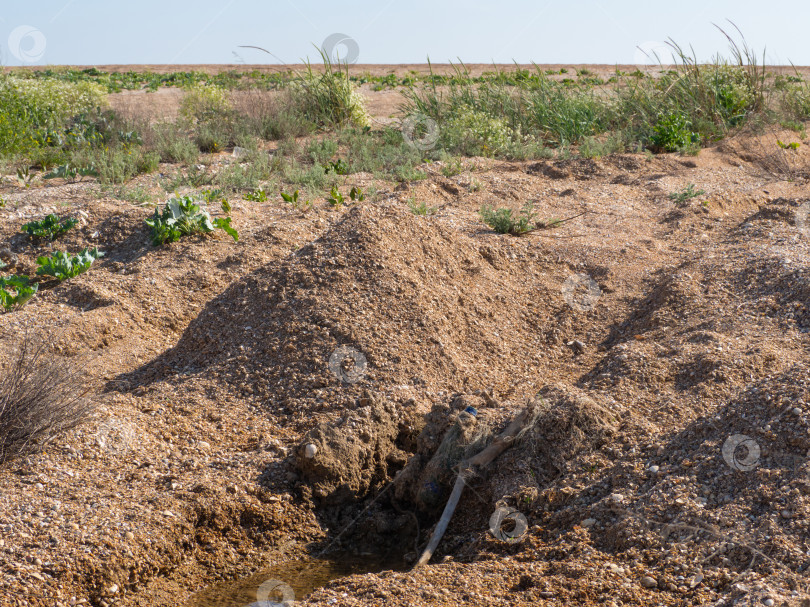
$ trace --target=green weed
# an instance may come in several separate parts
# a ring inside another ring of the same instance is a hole
[[[676,203],[677,205],[682,206],[692,199],[704,194],[705,190],[697,190],[695,185],[690,183],[685,189],[679,192],[673,192],[669,194],[669,199]]]
[[[421,216],[427,216],[432,215],[436,213],[438,209],[435,207],[428,206],[423,200],[417,203],[415,197],[411,197],[408,201],[408,205],[411,211],[414,215]]]
[[[52,241],[67,232],[78,224],[77,218],[66,218],[62,219],[54,214],[49,214],[44,219],[27,223],[22,226],[21,230],[31,236],[37,238],[46,239]]]

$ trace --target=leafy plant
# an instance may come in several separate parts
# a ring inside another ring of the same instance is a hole
[[[43,179],[47,179],[62,178],[72,182],[76,181],[80,177],[92,176],[94,177],[98,176],[98,173],[92,165],[89,167],[80,167],[72,166],[68,163],[55,167],[55,168],[43,176]]]
[[[155,246],[176,241],[185,236],[199,233],[206,234],[211,233],[220,228],[238,242],[238,232],[231,225],[231,217],[211,219],[209,212],[202,209],[195,199],[189,196],[169,200],[161,212],[156,208],[153,216],[144,221],[152,228],[151,240]]]
[[[697,190],[695,185],[690,183],[685,189],[680,192],[673,192],[669,194],[669,199],[673,201],[678,205],[681,206],[685,204],[690,200],[704,194],[705,190]]]
[[[411,197],[408,201],[409,208],[414,215],[421,216],[426,216],[435,214],[437,212],[437,208],[428,206],[423,200],[417,203],[414,197]]]
[[[0,304],[6,312],[13,309],[21,307],[37,293],[39,284],[30,284],[29,277],[13,275],[6,277],[0,277]]]
[[[297,204],[299,196],[299,190],[295,190],[293,194],[288,194],[284,192],[280,192],[280,196],[281,196],[283,200],[294,205]]]
[[[245,200],[255,202],[267,202],[268,198],[266,191],[262,188],[258,188],[260,189],[254,191],[245,193],[243,197]]]
[[[350,190],[349,196],[352,201],[365,201],[365,194],[362,189],[355,187]]]
[[[37,263],[40,267],[36,271],[36,275],[52,276],[61,281],[70,278],[77,276],[89,270],[93,263],[105,254],[96,248],[92,249],[86,248],[76,255],[71,255],[67,252],[57,251],[48,256],[42,256],[37,258]]]
[[[48,214],[44,219],[27,223],[22,226],[21,230],[29,235],[33,237],[46,239],[52,241],[67,232],[78,224],[78,220],[74,218],[70,218],[60,219],[56,214]]]
[[[653,129],[653,134],[651,138],[651,142],[657,149],[667,152],[671,152],[686,148],[695,143],[699,142],[700,136],[691,130],[691,123],[684,115],[677,113],[671,113],[660,116]]]
[[[199,194],[202,199],[209,203],[220,201],[225,201],[225,197],[223,191],[217,188],[215,189],[211,189],[201,190]]]
[[[506,208],[495,209],[488,206],[482,207],[480,214],[483,221],[498,233],[503,234],[509,234],[517,236],[527,233],[540,227],[546,227],[548,226],[535,224],[535,220],[537,216],[533,209],[532,203],[527,203],[517,215],[513,215],[513,210]]]
[[[335,185],[330,192],[330,196],[326,201],[335,208],[338,209],[343,205],[345,201],[345,197],[340,193]]]

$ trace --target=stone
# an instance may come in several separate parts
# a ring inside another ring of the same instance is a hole
[[[640,581],[641,585],[645,588],[652,589],[658,587],[658,581],[650,576],[643,576]]]

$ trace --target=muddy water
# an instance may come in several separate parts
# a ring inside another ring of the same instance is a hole
[[[377,556],[362,556],[333,555],[328,559],[315,559],[286,562],[252,576],[231,582],[224,582],[208,588],[194,595],[185,607],[245,607],[254,603],[266,605],[275,603],[289,605],[293,601],[302,599],[316,589],[333,580],[355,574],[375,573],[387,570],[402,570],[405,566],[403,562]]]

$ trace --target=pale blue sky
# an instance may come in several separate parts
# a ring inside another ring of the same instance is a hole
[[[757,51],[767,50],[768,63],[810,65],[810,46],[807,42],[810,3],[733,0],[670,1],[590,0],[581,1],[503,0],[486,2],[481,0],[384,0],[351,2],[311,0],[199,0],[192,2],[145,0],[124,3],[111,0],[39,0],[34,3],[8,3],[0,15],[0,41],[3,65],[170,63],[237,63],[237,55],[246,63],[278,63],[275,59],[258,51],[238,48],[239,44],[263,46],[286,64],[318,56],[312,44],[320,46],[329,35],[341,32],[356,41],[359,63],[424,63],[427,56],[438,63],[461,59],[469,63],[508,62],[633,64],[645,61],[636,46],[673,39],[685,46],[693,45],[701,60],[726,51],[727,43],[711,22],[730,27],[726,20],[734,20]]]

